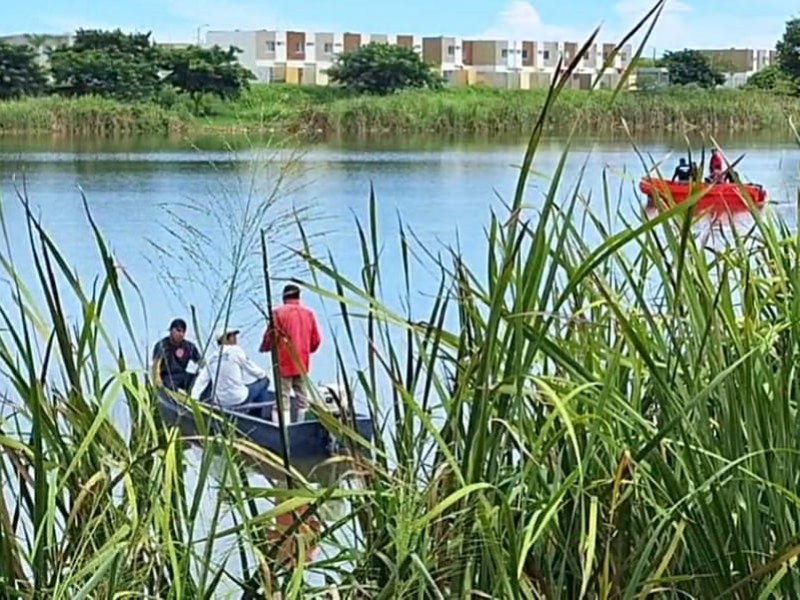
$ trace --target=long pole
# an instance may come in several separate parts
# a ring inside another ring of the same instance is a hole
[[[293,482],[290,472],[290,463],[288,433],[285,421],[281,381],[277,356],[278,350],[277,346],[278,340],[277,329],[274,325],[274,319],[272,297],[270,283],[271,281],[268,250],[265,231],[261,229],[261,244],[263,273],[265,285],[267,316],[267,331],[270,338],[270,345],[272,357],[272,368],[278,414],[279,427],[281,432],[283,461],[286,474],[287,488],[293,488]]]
[[[211,26],[208,24],[204,24],[199,26],[196,28],[196,44],[198,47],[202,46],[201,39],[201,30],[206,27],[207,27]]]

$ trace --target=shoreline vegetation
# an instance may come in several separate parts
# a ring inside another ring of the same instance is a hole
[[[377,134],[513,134],[529,131],[544,107],[548,90],[507,90],[479,87],[405,91],[387,96],[357,96],[335,87],[276,84],[254,86],[232,102],[209,97],[202,98],[200,117],[184,103],[123,102],[99,97],[66,98],[54,96],[0,102],[0,136],[44,134],[94,136],[283,133],[311,137]],[[632,134],[701,132],[738,133],[787,130],[791,119],[800,120],[800,98],[756,90],[709,90],[685,88],[642,92],[622,91],[615,98],[609,90],[563,90],[557,102],[550,108],[545,125],[547,132],[566,131],[575,124],[578,133],[595,134],[624,133],[626,125]]]

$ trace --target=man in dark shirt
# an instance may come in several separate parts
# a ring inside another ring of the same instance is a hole
[[[691,181],[692,170],[685,158],[681,158],[678,165],[675,170],[672,177],[672,181],[685,182]]]
[[[190,390],[196,377],[197,369],[202,363],[202,356],[197,346],[185,338],[187,326],[183,319],[174,319],[170,325],[169,335],[156,343],[153,352],[153,381],[157,388],[163,386],[172,390]],[[190,369],[190,363],[194,363]]]

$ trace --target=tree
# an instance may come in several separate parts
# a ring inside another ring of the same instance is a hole
[[[168,50],[163,53],[162,66],[169,73],[163,81],[192,96],[195,106],[195,114],[199,112],[200,102],[204,94],[213,94],[224,100],[237,98],[242,91],[248,88],[250,80],[255,79],[255,75],[239,63],[237,57],[241,50],[231,45],[227,51],[216,45],[211,48],[203,48],[196,46]]]
[[[4,100],[18,97],[38,95],[45,89],[47,82],[44,71],[37,61],[36,51],[29,45],[17,45],[0,42],[0,99]]]
[[[748,78],[746,87],[754,89],[769,91],[781,94],[791,94],[797,92],[797,84],[783,72],[781,68],[776,64],[772,64],[758,71]]]
[[[677,52],[665,52],[662,58],[658,61],[659,65],[668,69],[671,83],[675,85],[681,85],[696,84],[705,88],[713,88],[723,84],[726,79],[723,73],[715,68],[707,56],[696,50],[685,49]]]
[[[407,88],[424,88],[437,89],[442,86],[442,78],[433,71],[433,67],[427,63],[412,49],[397,45],[373,42],[362,47],[342,53],[337,57],[335,63],[328,71],[330,80],[356,92],[385,95]]]
[[[160,54],[149,34],[126,34],[118,29],[113,31],[91,30],[77,30],[72,46],[62,46],[50,51],[50,63],[56,91],[72,95],[95,94],[127,101],[153,98],[160,84],[158,69]]]
[[[778,60],[778,64],[782,72],[789,78],[796,81],[800,79],[800,18],[796,18],[788,21],[783,35],[776,45],[776,49]]]

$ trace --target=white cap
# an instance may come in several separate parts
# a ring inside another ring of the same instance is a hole
[[[240,333],[240,329],[232,327],[222,329],[218,330],[216,337],[217,343],[221,345],[228,336],[232,334],[236,334]]]

